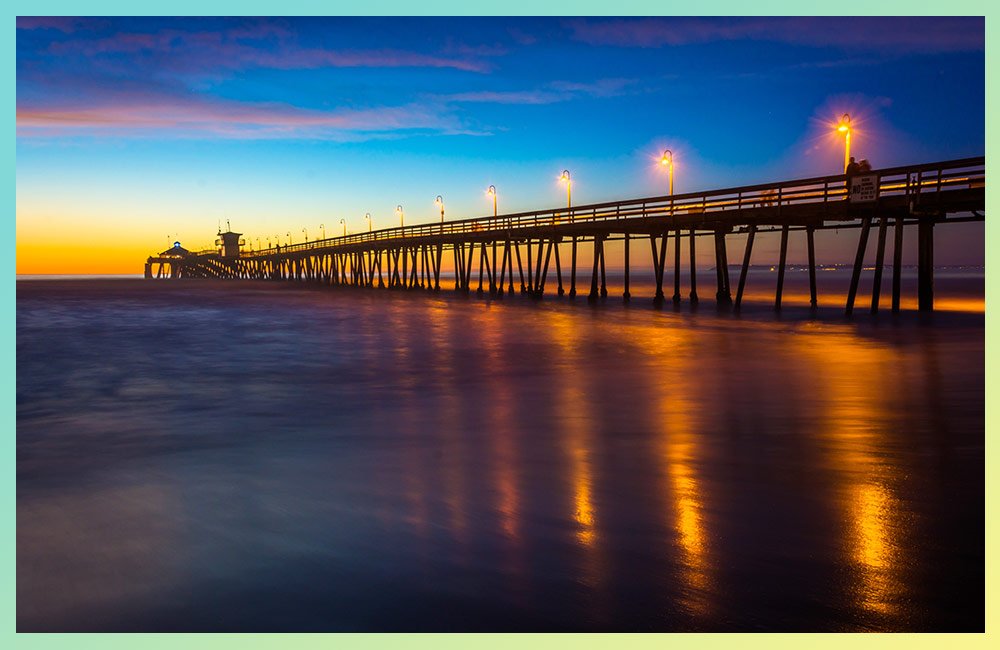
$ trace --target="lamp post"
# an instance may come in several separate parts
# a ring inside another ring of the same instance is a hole
[[[291,238],[290,231],[285,233],[288,238],[289,245],[291,245],[292,241]]]
[[[487,191],[487,195],[492,197],[494,211],[493,212],[494,219],[493,226],[494,227],[496,226],[497,208],[497,191],[494,185],[490,185]]]
[[[321,238],[325,240],[326,239],[325,234],[325,226],[324,224],[320,224],[321,234]]]
[[[347,233],[346,222],[344,218],[340,219],[340,224],[344,225],[343,226],[343,236],[345,236],[346,238]]]
[[[365,220],[366,218],[369,228],[369,232],[373,231],[372,230],[371,216],[369,212],[365,214]]]
[[[256,238],[258,249],[258,251],[261,250],[261,241],[260,237],[258,237]]]
[[[440,211],[441,221],[442,225],[444,222],[444,218],[445,210],[442,196],[438,195],[435,200],[435,204],[439,207]]]
[[[844,168],[845,174],[849,163],[850,155],[851,129],[851,119],[849,113],[844,113],[837,127],[837,132],[845,134],[845,145]]]
[[[566,182],[567,194],[567,208],[571,208],[571,187],[572,183],[570,173],[568,170],[563,170],[559,180]]]
[[[400,218],[400,227],[402,228],[404,224],[404,214],[403,209],[401,205],[397,205],[395,211],[396,215]]]
[[[674,191],[673,186],[674,168],[672,154],[671,150],[668,149],[663,152],[661,159],[661,166],[665,166],[668,170],[669,186],[669,195],[673,195]]]
[[[307,229],[303,227],[302,231],[304,234],[305,242],[308,242],[308,236]]]

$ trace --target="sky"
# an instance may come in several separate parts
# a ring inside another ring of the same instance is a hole
[[[985,151],[984,19],[975,17],[897,18],[91,18],[21,17],[17,19],[17,273],[140,273],[146,257],[178,239],[189,249],[211,248],[220,225],[243,233],[252,246],[366,230],[368,212],[376,229],[398,225],[394,207],[402,204],[407,225],[439,220],[435,197],[443,196],[448,220],[483,216],[493,211],[486,188],[496,186],[500,213],[557,207],[567,200],[558,174],[571,170],[574,205],[665,194],[667,179],[657,162],[664,148],[674,152],[676,193],[833,174],[843,170],[843,141],[832,128],[845,111],[853,118],[852,152],[877,168],[984,155]],[[972,224],[941,233],[935,261],[940,264],[983,264],[983,225]],[[821,264],[850,261],[857,236],[844,234],[818,247]],[[789,261],[805,255],[793,245]]]

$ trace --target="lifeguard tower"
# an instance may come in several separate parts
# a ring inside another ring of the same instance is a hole
[[[227,232],[219,232],[215,245],[220,248],[220,256],[223,258],[235,258],[239,257],[241,246],[246,243],[242,238],[242,233],[233,232],[230,228]],[[227,220],[227,228],[229,228],[229,224]]]

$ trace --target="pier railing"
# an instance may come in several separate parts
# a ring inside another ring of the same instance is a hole
[[[517,231],[569,224],[583,224],[641,218],[704,215],[709,221],[726,212],[809,204],[841,205],[848,200],[850,177],[840,174],[828,176],[673,195],[661,196],[508,214],[384,229],[241,253],[241,257],[254,257],[343,247],[353,245],[434,237],[461,236],[506,232],[516,236]],[[887,197],[911,195],[915,204],[932,209],[947,191],[985,187],[985,157],[977,157],[940,162],[882,169],[858,175],[872,174],[877,176],[875,201]]]

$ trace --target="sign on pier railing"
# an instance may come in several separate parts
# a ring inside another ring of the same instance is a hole
[[[851,203],[874,202],[878,197],[878,192],[879,186],[877,174],[867,174],[865,175],[853,176],[850,180],[850,194],[849,199]]]

